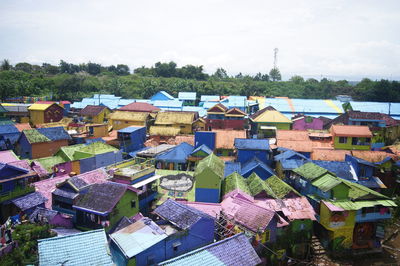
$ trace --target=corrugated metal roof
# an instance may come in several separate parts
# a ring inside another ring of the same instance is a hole
[[[195,171],[195,176],[199,175],[204,169],[208,168],[215,173],[221,178],[219,179],[223,179],[224,175],[224,169],[225,165],[224,161],[212,153],[210,155],[199,161]]]
[[[149,115],[149,113],[145,112],[138,112],[120,111],[115,111],[109,115],[109,119],[114,120],[133,121],[137,121],[142,122],[146,121]]]
[[[28,106],[28,110],[43,111],[50,107],[50,106],[54,104],[32,104],[29,108]]]
[[[37,131],[42,134],[48,138],[52,141],[65,140],[70,140],[71,138],[69,134],[67,132],[63,127],[51,127],[47,128],[38,128]]]
[[[196,100],[196,94],[197,96],[196,92],[179,92],[178,95],[178,99],[181,100]]]
[[[243,192],[249,194],[250,196],[251,192],[246,182],[245,178],[236,172],[233,172],[233,173],[229,175],[226,177],[225,178],[223,182],[223,191],[224,195],[234,190],[239,189]]]
[[[270,150],[269,143],[270,142],[266,139],[246,139],[236,138],[234,141],[234,145],[236,149],[255,150]]]
[[[313,180],[311,184],[316,187],[325,192],[329,190],[342,183],[342,181],[338,178],[330,174],[326,174],[320,177],[315,180]]]
[[[50,266],[63,264],[70,265],[114,265],[112,261],[111,256],[108,250],[108,245],[104,229],[100,229],[71,235],[50,238],[38,240],[38,244],[39,264],[45,266]]]
[[[167,162],[180,163],[186,163],[189,156],[193,150],[193,146],[185,142],[183,142],[165,153],[161,154],[156,157],[156,160]]]
[[[130,133],[134,132],[138,130],[144,129],[146,127],[140,127],[130,126],[128,127],[127,127],[123,129],[118,130],[119,133]]]
[[[292,121],[278,111],[268,110],[262,110],[255,114],[250,118],[255,122],[260,123],[292,123]]]
[[[211,101],[215,103],[216,102],[220,100],[220,96],[216,95],[201,95],[200,101],[203,102],[207,102]]]
[[[327,173],[329,171],[311,162],[310,162],[303,165],[298,168],[294,169],[293,171],[303,177],[310,180],[311,181]]]
[[[363,208],[372,207],[380,205],[387,207],[397,207],[396,203],[394,201],[390,200],[383,200],[363,201],[353,201],[347,200],[349,201],[335,201],[329,202],[333,205],[341,208],[345,210],[358,210]]]
[[[142,112],[153,112],[160,111],[160,108],[154,106],[148,103],[137,102],[133,102],[133,103],[128,104],[118,109],[121,111],[125,111]],[[119,105],[121,102],[120,100],[120,102]]]

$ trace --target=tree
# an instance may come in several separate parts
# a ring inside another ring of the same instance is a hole
[[[217,69],[213,75],[212,76],[218,79],[222,79],[221,80],[229,78],[228,77],[228,75],[225,69],[221,68],[217,68]]]
[[[1,64],[0,69],[3,71],[11,70],[12,68],[12,66],[10,64],[8,59],[4,59],[2,63]]]
[[[304,78],[298,75],[294,75],[296,76],[293,76],[288,80],[296,84],[300,84],[304,83]]]
[[[117,75],[128,75],[130,74],[130,70],[128,66],[124,64],[118,64],[116,68],[116,71]]]
[[[278,68],[272,68],[270,72],[269,71],[269,76],[272,80],[273,81],[280,81],[281,79],[281,74]]]
[[[52,65],[47,63],[43,63],[42,65],[42,69],[45,74],[54,75],[59,73],[60,72],[60,68],[57,66]]]

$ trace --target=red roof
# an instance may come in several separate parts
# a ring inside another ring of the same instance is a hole
[[[368,126],[364,126],[344,125],[332,125],[331,130],[332,134],[337,136],[352,137],[372,137],[372,134]]]
[[[101,113],[104,109],[109,108],[105,106],[95,105],[88,105],[83,109],[81,110],[79,114],[83,116],[95,116]]]
[[[135,103],[131,103],[120,108],[118,110],[122,111],[141,112],[155,112],[160,111],[160,108],[159,108],[147,103],[137,102],[133,102]]]

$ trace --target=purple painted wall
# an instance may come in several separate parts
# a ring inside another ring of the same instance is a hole
[[[58,227],[71,228],[73,227],[72,219],[71,217],[67,217],[59,213],[48,223],[50,224]]]
[[[307,119],[304,117],[302,118],[292,122],[294,123],[292,125],[293,130],[305,130],[309,129],[322,130],[323,128],[323,122],[322,120],[318,118],[308,117]],[[307,124],[308,120],[311,120],[312,118],[312,122],[308,123]]]

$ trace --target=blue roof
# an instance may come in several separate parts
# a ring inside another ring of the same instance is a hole
[[[308,160],[292,159],[282,159],[284,160],[280,160],[283,170],[292,170],[297,168],[308,162]]]
[[[105,143],[105,141],[101,138],[95,138],[91,139],[85,139],[85,143],[88,144],[90,144],[96,142],[101,142]]]
[[[172,108],[182,108],[183,103],[181,101],[175,100],[156,100],[149,103],[152,104],[152,105],[161,108],[167,108],[165,109]]]
[[[227,161],[229,162],[225,162],[224,175],[224,177],[226,177],[231,174],[235,172],[240,173],[241,171],[241,164],[238,162],[231,162]]]
[[[43,266],[62,265],[113,265],[111,257],[108,251],[107,239],[105,234],[104,229],[99,229],[70,235],[50,238],[39,240],[38,241],[39,265]]]
[[[18,129],[12,124],[6,124],[4,125],[0,125],[0,135],[5,134],[16,133],[20,133]]]
[[[351,163],[350,162],[342,161],[331,161],[313,160],[312,162],[317,165],[335,174],[339,177],[350,181],[355,181],[355,180],[352,173],[356,174],[351,167]]]
[[[373,167],[377,167],[376,166],[375,164],[360,158],[346,154],[345,158],[347,159],[348,158],[352,158],[359,163],[365,165]]]
[[[307,160],[309,159],[302,154],[292,150],[286,150],[281,153],[273,157],[275,161],[288,160],[293,158],[293,157],[295,158]]]
[[[234,145],[237,149],[254,150],[270,150],[269,141],[266,139],[246,139],[236,138],[234,141]]]
[[[158,92],[149,98],[152,100],[174,100],[175,98],[165,91],[160,91]]]
[[[238,107],[246,107],[247,105],[247,97],[245,96],[229,96],[229,97],[222,100],[221,103],[222,103],[229,108]]]
[[[201,95],[200,101],[202,102],[206,102],[211,101],[215,102],[220,100],[220,96],[216,95]]]
[[[196,92],[179,92],[178,95],[178,99],[181,100],[196,100],[196,94],[197,96]]]
[[[168,162],[179,163],[186,163],[187,159],[194,149],[193,146],[185,142],[182,142],[182,143],[176,146],[170,150],[156,157],[156,160]]]
[[[119,133],[131,133],[136,131],[139,130],[143,129],[145,127],[138,127],[131,126],[118,130]]]
[[[225,239],[200,248],[182,255],[160,263],[159,265],[174,265],[178,266],[185,265],[191,266],[198,265],[211,265],[215,266],[236,265],[245,265],[254,266],[260,264],[261,260],[244,233],[241,233]]]
[[[264,170],[268,172],[272,175],[276,175],[276,174],[273,169],[268,166],[257,158],[255,156],[254,158],[245,163],[242,167],[241,170],[240,174],[243,176],[248,173],[249,173],[253,172],[255,168],[260,167],[264,169]]]
[[[199,116],[202,117],[206,116],[207,114],[207,110],[202,107],[192,106],[183,106],[182,109],[182,111],[185,111],[198,112]]]
[[[38,128],[37,131],[42,134],[44,135],[52,141],[63,140],[70,140],[71,138],[69,134],[65,130],[63,127],[51,127],[47,128]]]
[[[198,151],[202,151],[204,152],[208,155],[214,152],[207,146],[208,145],[203,144],[201,145],[195,149],[193,150],[191,154],[194,154],[198,152]]]

